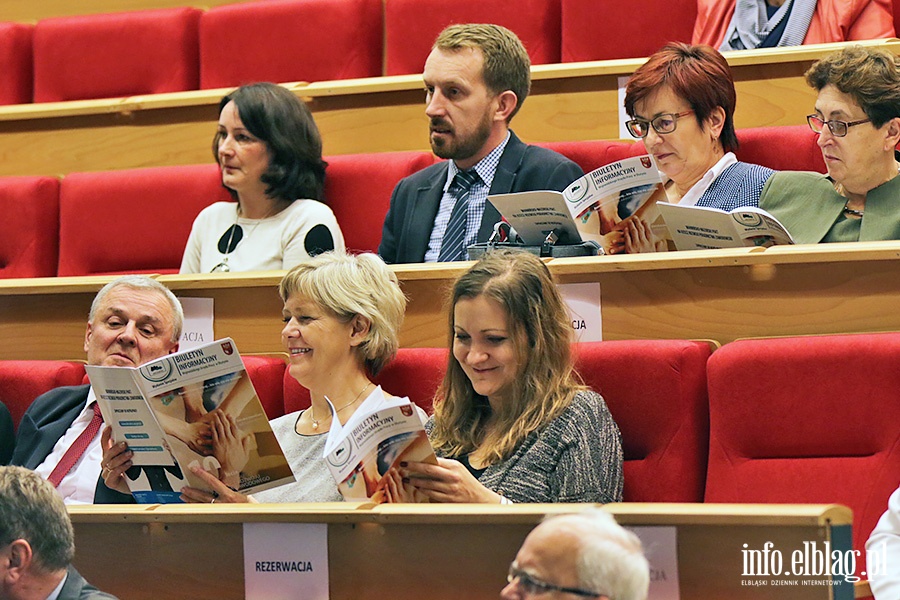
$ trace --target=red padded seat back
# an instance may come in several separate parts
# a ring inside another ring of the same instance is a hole
[[[8,22],[0,24],[0,79],[0,105],[31,103],[33,95],[33,66],[32,45],[34,26],[29,24]]]
[[[59,180],[51,177],[0,177],[0,211],[4,216],[0,236],[0,278],[49,277],[55,276],[57,270],[59,219]]]
[[[34,35],[34,102],[67,101],[183,91],[197,89],[199,81],[199,60],[198,31],[201,9],[184,7],[178,8],[53,18],[38,21]]]
[[[708,377],[710,412],[710,449],[705,501],[710,502],[765,503],[840,503],[853,509],[853,546],[860,551],[900,480],[900,335],[894,334],[842,335],[735,341],[715,352],[709,362]],[[863,571],[864,550],[856,565]]]
[[[635,340],[582,343],[573,345],[577,369],[587,385],[603,396],[622,434],[624,457],[624,502],[702,502],[706,469],[709,431],[706,389],[706,364],[711,351],[707,342],[676,340]]]
[[[826,171],[821,150],[817,145],[818,135],[811,131],[807,125],[798,125],[794,126],[778,126],[740,129],[736,131],[740,147],[736,153],[738,159],[745,162],[759,164],[777,170],[812,171],[823,173]]]
[[[256,392],[269,420],[276,418],[284,414],[283,388],[283,381],[285,369],[284,357],[276,356],[241,356],[243,363]]]
[[[204,14],[200,23],[200,84],[203,89],[232,86],[259,81],[285,82],[330,80],[381,76],[382,72],[382,0],[274,0],[265,2],[251,2],[215,7]]]
[[[326,203],[331,207],[341,228],[348,250],[376,252],[381,239],[384,218],[388,210],[393,189],[400,180],[432,164],[435,159],[430,152],[388,152],[351,155],[338,155],[325,158],[328,162],[324,194]]]
[[[447,350],[442,348],[400,348],[396,356],[374,380],[387,393],[399,396],[406,396],[425,411],[430,413],[434,396],[446,370],[448,355]],[[287,368],[284,378],[284,390],[285,412],[288,413],[308,408],[310,404],[309,392],[292,377]]]
[[[227,201],[232,199],[221,185],[219,170],[215,164],[210,164],[70,174],[63,179],[60,193],[59,276],[132,273],[174,273],[178,271],[183,253],[193,222],[200,210],[216,201]]]
[[[502,0],[391,0],[385,3],[385,75],[394,75],[422,73],[426,59],[439,33],[448,25],[463,23],[491,23],[503,26],[517,34],[526,49],[533,64],[560,63],[560,0],[520,0],[513,4]]]
[[[561,62],[572,62],[647,57],[670,41],[680,41],[690,43],[697,14],[696,1],[647,0],[638,4],[616,0],[561,0]]]
[[[85,374],[84,364],[67,361],[33,360],[2,360],[0,364],[0,400],[9,410],[13,419],[14,426],[18,427],[22,417],[29,405],[40,395],[52,389],[63,386],[81,385]],[[85,313],[85,324],[88,317]]]
[[[640,155],[644,149],[642,145],[638,145],[631,141],[595,140],[589,141],[555,142],[537,144],[562,154],[580,166],[584,172],[588,173],[604,165],[627,158]]]

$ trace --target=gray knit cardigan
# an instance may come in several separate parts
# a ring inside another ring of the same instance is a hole
[[[563,413],[544,427],[528,435],[507,460],[491,465],[481,474],[479,481],[488,488],[516,503],[593,502],[607,503],[621,501],[623,490],[623,455],[620,433],[602,397],[594,391],[579,392]],[[426,425],[426,431],[430,434],[433,428],[433,416]]]

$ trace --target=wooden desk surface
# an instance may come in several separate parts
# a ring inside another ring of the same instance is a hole
[[[600,282],[604,339],[711,339],[723,343],[744,337],[895,331],[900,329],[900,241],[687,252],[549,260],[549,267],[560,282]],[[95,292],[112,277],[58,278],[0,280],[0,359],[84,359],[83,340],[88,309]],[[283,272],[158,276],[176,295],[214,298],[216,337],[233,337],[244,355],[280,352],[281,304],[275,288]],[[400,265],[394,267],[410,302],[400,338],[403,347],[441,347],[448,343],[444,303],[450,284],[471,263]]]
[[[181,598],[243,598],[243,524],[258,522],[328,523],[329,571],[331,598],[378,599],[418,598],[447,599],[456,598],[495,599],[504,585],[506,570],[527,533],[547,514],[579,510],[574,505],[458,506],[284,505],[201,506],[69,507],[76,530],[76,566],[92,583],[123,598],[136,599],[170,597],[176,587]],[[761,549],[767,540],[787,554],[807,541],[822,545],[831,539],[832,526],[849,524],[853,518],[848,508],[834,505],[611,504],[604,507],[626,526],[674,525],[678,542],[678,574],[682,598],[725,599],[831,599],[828,587],[749,587],[742,585],[742,544]]]
[[[113,99],[0,107],[0,175],[59,175],[73,172],[203,163],[210,162],[210,144],[214,133],[218,101],[227,90],[197,91]],[[428,150],[423,85],[419,74],[352,80],[284,84],[308,102],[323,137],[325,155],[402,150]],[[645,59],[632,59],[534,66],[532,91],[512,125],[519,136],[529,142],[569,141],[618,138],[618,79],[629,76]],[[739,128],[773,125],[803,124],[814,103],[815,95],[802,78],[811,63],[841,46],[834,44],[817,45],[726,53],[735,81],[738,97],[735,124]],[[875,40],[861,43],[900,53],[900,41]]]

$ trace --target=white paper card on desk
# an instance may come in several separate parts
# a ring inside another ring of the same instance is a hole
[[[184,313],[184,322],[182,335],[179,344],[179,350],[187,350],[214,341],[213,325],[214,319],[214,298],[179,297]]]
[[[622,139],[633,139],[629,132],[625,123],[630,119],[625,109],[626,88],[631,76],[617,76],[617,88],[619,128],[619,137]]]
[[[648,598],[652,600],[680,600],[677,546],[677,528],[673,526],[630,526],[626,528],[634,532],[641,541],[646,556],[650,565],[650,586]]]
[[[569,311],[575,335],[575,342],[587,342],[602,341],[602,317],[600,299],[600,282],[589,282],[587,283],[559,284],[558,288]]]
[[[757,207],[738,207],[729,212],[707,207],[659,203],[658,208],[676,248],[680,250],[715,249],[779,245],[794,243],[788,231],[773,215]]]
[[[244,523],[243,530],[245,600],[329,600],[329,582],[327,524],[321,523]]]

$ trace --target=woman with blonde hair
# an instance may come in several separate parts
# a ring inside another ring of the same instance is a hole
[[[536,257],[525,252],[495,251],[488,253],[456,281],[451,295],[449,317],[452,356],[435,402],[435,413],[426,425],[439,465],[411,462],[403,464],[399,475],[413,483],[417,490],[435,502],[610,502],[622,500],[622,451],[619,431],[602,397],[584,386],[574,371],[570,348],[573,329],[565,306],[546,266]]]
[[[310,392],[311,407],[271,420],[272,429],[292,468],[297,482],[254,494],[252,500],[262,502],[308,502],[341,501],[342,497],[323,457],[325,442],[334,417],[326,399],[330,400],[341,423],[345,423],[377,387],[372,380],[395,354],[399,345],[399,331],[405,311],[406,301],[395,274],[374,254],[325,253],[299,264],[286,274],[279,284],[279,293],[284,304],[282,342],[289,355],[289,373]],[[248,497],[234,491],[204,471],[194,470],[212,488],[213,493],[191,488],[182,489],[183,499],[189,502],[247,502]],[[419,408],[419,415],[424,420],[426,415]]]

